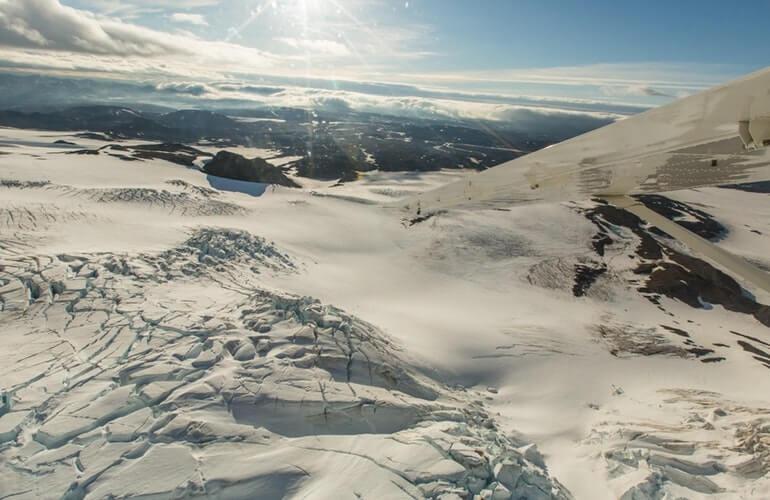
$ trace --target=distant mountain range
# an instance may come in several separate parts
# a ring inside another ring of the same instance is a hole
[[[12,110],[0,111],[0,124],[11,127],[53,130],[86,130],[104,133],[113,138],[145,138],[179,142],[196,141],[208,135],[231,136],[238,133],[238,123],[223,115],[207,111],[178,111],[162,114],[141,112],[125,107],[103,106],[78,106],[61,110],[46,112],[24,112]]]
[[[484,169],[546,146],[556,141],[502,128],[494,129],[488,124],[466,124],[419,119],[408,119],[389,116],[348,111],[322,113],[294,108],[265,108],[223,111],[199,110],[148,111],[121,106],[87,105],[47,111],[0,110],[0,126],[33,129],[78,131],[102,134],[107,140],[138,139],[165,143],[206,144],[224,147],[239,145],[280,151],[285,155],[301,157],[296,164],[299,175],[315,178],[353,180],[357,172],[377,169],[389,171],[434,170],[445,168],[461,168]]]

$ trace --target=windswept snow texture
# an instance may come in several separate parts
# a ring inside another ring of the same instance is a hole
[[[370,172],[350,183],[298,180],[305,188],[227,189],[210,182],[205,173],[165,154],[172,150],[192,157],[199,154],[180,144],[143,150],[130,141],[99,150],[107,143],[83,134],[0,129],[0,366],[0,498],[428,498],[559,499],[770,498],[770,298],[747,289],[630,214],[593,201],[482,211],[448,211],[406,221],[383,203],[457,179],[463,172],[401,173]],[[770,196],[764,192],[714,188],[646,198],[645,203],[762,267],[770,268]],[[64,154],[59,140],[71,143],[69,150],[98,153]]]

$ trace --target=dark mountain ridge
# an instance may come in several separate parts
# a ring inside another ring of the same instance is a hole
[[[430,171],[446,168],[465,168],[482,170],[551,144],[547,139],[505,129],[490,130],[488,126],[465,124],[460,122],[402,118],[352,111],[317,111],[280,107],[217,111],[190,109],[162,112],[147,110],[143,111],[123,106],[82,105],[57,110],[26,112],[15,110],[0,110],[0,125],[19,128],[80,131],[102,134],[111,142],[123,139],[139,139],[163,143],[180,143],[194,145],[200,142],[224,148],[238,145],[279,151],[284,155],[301,157],[296,164],[299,175],[318,179],[350,181],[356,179],[359,173],[376,169],[390,171]]]

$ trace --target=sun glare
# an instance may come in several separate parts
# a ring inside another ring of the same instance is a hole
[[[291,0],[286,3],[286,13],[294,19],[301,26],[305,29],[312,29],[315,24],[316,27],[328,11],[325,9],[331,7],[330,2],[323,0]]]

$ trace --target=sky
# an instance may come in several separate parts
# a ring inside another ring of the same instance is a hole
[[[533,112],[591,113],[609,116],[622,116],[667,103],[770,65],[766,36],[753,20],[770,18],[770,2],[763,0],[739,2],[678,0],[641,2],[554,0],[463,1],[447,0],[0,0],[0,70],[9,73],[130,83],[161,96],[176,95],[182,104],[239,103],[275,103],[300,106],[343,105],[358,109],[384,109],[403,114],[439,114],[510,119],[523,107]]]

